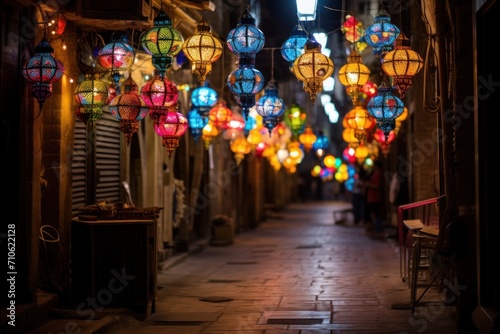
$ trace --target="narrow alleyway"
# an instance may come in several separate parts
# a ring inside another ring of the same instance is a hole
[[[206,246],[203,250],[180,259],[173,256],[171,265],[159,272],[158,279],[159,292],[156,301],[156,312],[143,321],[128,315],[115,316],[116,321],[102,332],[118,334],[159,333],[167,334],[222,333],[257,334],[302,333],[456,333],[454,306],[445,306],[443,294],[434,286],[423,297],[413,316],[410,309],[397,309],[392,306],[410,304],[410,290],[400,277],[399,258],[399,247],[394,238],[372,239],[367,235],[363,226],[353,225],[351,216],[344,224],[333,224],[333,209],[348,206],[348,203],[326,201],[291,205],[281,212],[276,212],[256,229],[237,234],[234,243],[228,246]],[[389,235],[395,231],[387,229]]]

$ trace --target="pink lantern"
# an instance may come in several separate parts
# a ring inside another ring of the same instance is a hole
[[[159,118],[167,113],[167,108],[176,104],[177,103],[179,94],[177,86],[172,82],[168,80],[166,76],[155,76],[144,84],[140,93],[142,99],[149,109],[149,115],[156,123],[159,119]]]
[[[178,112],[172,111],[168,111],[167,113],[159,118],[159,121],[154,123],[154,129],[157,134],[162,137],[162,144],[167,150],[168,155],[170,158],[174,149],[178,147],[179,141],[179,137],[183,135],[188,128],[188,122],[187,118]]]

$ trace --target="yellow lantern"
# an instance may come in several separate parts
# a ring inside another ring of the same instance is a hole
[[[354,49],[347,59],[347,63],[339,69],[338,77],[340,82],[346,87],[346,92],[354,103],[357,100],[360,92],[364,84],[368,82],[371,73],[369,68],[361,62],[361,57],[358,52]]]
[[[316,41],[311,34],[304,47],[305,52],[303,54],[296,58],[293,64],[292,69],[293,74],[297,77],[297,79],[303,82],[304,90],[310,94],[310,98],[313,104],[314,104],[316,98],[316,94],[323,90],[323,81],[332,75],[334,70],[334,65],[331,59],[325,55],[321,53],[321,45]]]
[[[342,131],[342,137],[345,142],[348,143],[350,147],[356,147],[359,145],[359,141],[356,137],[355,134],[355,130],[351,128],[347,128]]]
[[[220,58],[223,50],[222,43],[217,38],[213,37],[210,25],[203,19],[201,21],[195,29],[194,35],[188,38],[184,43],[182,49],[187,58],[192,62],[192,73],[197,75],[199,82],[203,85],[206,79],[206,76],[212,72],[212,64]]]
[[[202,139],[204,143],[205,148],[208,149],[213,140],[219,133],[218,129],[217,128],[213,123],[214,122],[209,121],[204,127],[202,130]]]
[[[404,98],[405,93],[412,85],[412,77],[419,72],[423,66],[423,61],[420,55],[411,49],[407,44],[409,39],[401,32],[396,40],[396,45],[393,50],[387,53],[384,57],[382,63],[382,69],[387,75],[393,77],[393,84],[400,94],[400,98]]]
[[[316,177],[320,175],[321,171],[321,166],[319,165],[315,165],[311,171],[311,175],[314,177]]]
[[[293,142],[288,143],[287,147],[289,152],[289,158],[293,159],[296,163],[297,164],[301,162],[304,156],[304,153],[300,147],[300,143],[296,141],[291,141]]]
[[[368,155],[369,152],[367,147],[364,145],[359,145],[355,150],[355,156],[358,163],[358,164],[362,165],[364,161]]]
[[[365,136],[366,130],[371,129],[376,121],[370,116],[368,112],[360,103],[356,103],[354,108],[348,112],[345,116],[346,123],[348,128],[354,129],[354,137],[361,141]]]
[[[246,138],[242,136],[243,137],[238,137],[232,141],[231,140],[230,147],[231,151],[233,152],[237,163],[239,165],[244,158],[245,155],[251,152],[252,147],[250,143],[247,142]]]

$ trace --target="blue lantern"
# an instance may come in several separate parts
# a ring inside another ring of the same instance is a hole
[[[271,136],[272,131],[276,126],[279,122],[279,119],[283,114],[285,110],[285,106],[283,100],[278,97],[278,91],[272,80],[268,85],[265,90],[265,94],[259,99],[256,105],[256,110],[259,115],[263,117],[263,124],[268,130]]]
[[[207,118],[210,110],[216,103],[218,99],[217,94],[215,90],[209,87],[206,81],[205,84],[193,90],[191,97],[191,101],[194,106],[203,118]]]
[[[312,147],[318,157],[322,157],[324,155],[330,144],[330,140],[326,137],[322,131],[319,131],[316,141],[313,143]]]
[[[395,25],[390,22],[390,17],[385,11],[381,11],[376,15],[374,19],[375,23],[366,29],[365,34],[365,42],[370,45],[373,49],[374,54],[378,57],[383,57],[387,52],[392,51],[394,47],[394,43],[400,32],[399,28]]]
[[[189,111],[187,115],[188,123],[188,127],[190,132],[194,139],[195,143],[197,143],[199,138],[202,134],[202,130],[208,122],[208,118],[206,117],[202,117],[196,108],[194,108]]]
[[[404,109],[404,103],[396,96],[392,93],[392,89],[382,84],[378,89],[377,95],[370,99],[367,105],[367,110],[371,116],[372,116],[376,119],[377,125],[384,133],[386,140],[391,130],[395,129],[395,119],[403,113]]]
[[[227,40],[227,46],[232,53],[239,55],[254,55],[262,49],[265,42],[265,38],[263,33],[255,24],[255,20],[246,9],[244,13],[238,20],[237,26],[228,33]]]
[[[293,63],[297,57],[304,53],[304,46],[308,39],[306,32],[302,29],[301,25],[297,25],[291,33],[290,37],[282,44],[281,49],[281,54],[284,59],[289,63]]]
[[[233,71],[227,78],[227,84],[232,93],[238,96],[238,103],[242,108],[246,120],[248,117],[249,110],[255,103],[255,94],[259,93],[263,89],[264,83],[264,78],[261,72],[252,66],[240,67]]]

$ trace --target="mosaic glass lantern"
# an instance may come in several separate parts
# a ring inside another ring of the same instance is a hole
[[[253,65],[245,64],[246,66],[235,69],[227,78],[227,84],[231,92],[238,96],[238,104],[242,107],[245,118],[247,118],[250,108],[255,105],[255,95],[263,89],[264,85],[264,78],[261,72],[253,67]]]
[[[203,19],[195,29],[194,35],[186,39],[182,48],[185,55],[192,63],[192,73],[198,76],[199,82],[203,85],[206,79],[206,76],[212,72],[212,64],[219,59],[222,54],[223,49],[222,44],[219,40],[212,35],[212,29],[208,23]]]
[[[208,113],[213,106],[217,103],[218,99],[217,92],[213,89],[208,86],[206,81],[204,85],[193,90],[191,94],[191,101],[193,105],[204,119],[208,117]]]
[[[390,17],[388,13],[382,10],[376,15],[374,19],[374,23],[366,29],[365,34],[365,42],[373,48],[374,55],[378,57],[383,58],[386,53],[393,50],[395,41],[398,36],[400,32],[399,28],[395,25],[391,23]]]
[[[168,156],[170,158],[174,150],[178,147],[179,143],[179,138],[185,133],[188,128],[188,121],[186,117],[180,113],[176,111],[168,111],[165,115],[160,117],[159,121],[154,123],[154,129],[157,134],[162,137],[162,145],[166,148]],[[173,106],[169,108],[170,110]]]
[[[388,136],[389,132],[395,128],[395,120],[404,110],[404,105],[402,101],[392,93],[392,89],[384,85],[384,82],[378,89],[377,95],[372,98],[368,103],[367,110],[372,117],[376,118],[377,126],[380,129]]]
[[[256,110],[259,115],[263,117],[263,125],[268,129],[270,136],[272,131],[280,121],[280,117],[284,114],[285,106],[283,101],[278,95],[278,90],[273,81],[270,81],[265,90],[265,94],[257,101],[256,106]]]
[[[238,137],[231,141],[230,146],[231,151],[234,153],[234,156],[238,166],[241,162],[243,160],[245,155],[250,153],[252,149],[252,146],[243,135],[242,137]]]
[[[102,114],[102,107],[108,103],[108,87],[107,83],[96,78],[94,73],[86,74],[84,80],[77,85],[74,95],[76,101],[79,105],[77,111],[77,118],[86,123],[90,121],[92,125]]]
[[[396,44],[395,48],[384,56],[382,63],[382,68],[385,74],[393,78],[393,84],[399,92],[401,98],[404,98],[406,91],[411,87],[413,82],[412,80],[413,76],[419,72],[423,66],[423,61],[419,54],[411,49],[407,44],[408,43],[408,39],[402,32],[396,40]]]
[[[130,76],[123,84],[123,92],[114,98],[109,104],[109,109],[111,114],[120,121],[120,131],[125,134],[127,146],[129,146],[132,135],[138,131],[139,127],[139,121],[143,119],[147,114],[148,110],[145,104],[141,99],[138,93],[138,86]]]
[[[141,39],[141,46],[143,50],[152,56],[152,64],[159,72],[163,76],[172,65],[173,59],[182,49],[184,42],[183,35],[172,26],[172,21],[168,15],[164,11],[160,11],[154,20],[153,28],[147,31],[146,32]]]
[[[63,64],[52,55],[54,51],[47,39],[44,37],[35,48],[35,52],[34,56],[27,60],[23,66],[21,72],[25,79],[32,84],[32,93],[39,105],[41,110],[46,99],[52,95],[52,83],[58,80],[63,76],[65,68]]]
[[[346,92],[350,97],[353,102],[357,100],[363,85],[367,83],[370,77],[371,72],[369,68],[360,61],[362,61],[361,57],[357,51],[353,50],[351,54],[348,56],[347,63],[340,68],[338,75],[339,80],[346,88]]]
[[[226,42],[228,47],[231,52],[237,55],[254,55],[262,49],[265,43],[265,38],[263,33],[255,24],[255,20],[246,9],[244,13],[238,20],[237,26],[228,33]]]
[[[208,118],[203,118],[198,111],[194,108],[189,111],[187,115],[188,122],[188,126],[190,133],[194,139],[195,143],[198,143],[198,140],[202,134],[202,131],[205,126],[208,122]]]
[[[304,53],[304,46],[308,39],[306,32],[303,30],[301,25],[296,25],[292,31],[290,37],[282,44],[281,49],[281,54],[284,59],[289,63],[293,63],[297,57]]]
[[[310,94],[311,101],[314,104],[316,98],[316,94],[323,90],[323,81],[332,75],[334,70],[334,65],[331,59],[325,55],[321,53],[321,46],[311,35],[305,46],[305,53],[300,56],[294,61],[292,69],[293,74],[297,77],[297,79],[303,82],[304,90]]]
[[[135,52],[132,46],[128,44],[128,40],[124,35],[103,46],[99,51],[97,57],[97,63],[106,70],[109,71],[117,92],[119,93],[120,81],[123,77],[122,72],[130,69],[135,59]]]
[[[226,105],[224,100],[220,99],[216,105],[210,109],[208,117],[211,123],[215,126],[220,130],[226,129],[232,117],[232,111]]]
[[[179,94],[177,86],[165,76],[156,75],[142,86],[140,93],[142,99],[149,109],[149,116],[155,121],[156,121],[167,112],[167,108],[176,104],[178,101]]]

